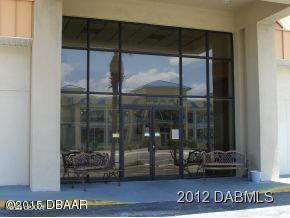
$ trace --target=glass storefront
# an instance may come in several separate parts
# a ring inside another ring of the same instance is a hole
[[[192,151],[231,150],[235,148],[234,123],[234,107],[232,43],[232,37],[231,33],[225,33],[122,22],[79,18],[63,17],[63,34],[61,98],[61,153],[96,152],[108,154],[113,165],[121,170],[121,177],[125,179],[148,179],[190,177],[197,169],[196,165],[184,166]],[[91,176],[97,179],[103,177],[103,172],[94,172]]]

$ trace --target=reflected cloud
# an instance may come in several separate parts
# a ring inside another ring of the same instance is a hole
[[[195,62],[199,61],[199,59],[193,58],[183,58],[182,61],[183,65],[186,65],[191,64]],[[179,64],[179,58],[177,57],[170,57],[168,58],[169,60],[170,65],[174,66],[178,66]]]
[[[62,80],[67,76],[71,75],[72,71],[73,73],[74,67],[70,64],[66,63],[62,63],[61,65],[62,75]]]
[[[206,91],[206,84],[202,83],[193,83],[191,86],[191,90],[187,92],[187,95],[205,95]]]
[[[177,79],[178,79],[179,76],[177,72],[173,71],[163,72],[159,72],[157,69],[153,68],[147,71],[143,72],[140,72],[131,76],[130,76],[124,80],[124,90],[128,92],[129,91],[131,91],[137,88],[139,88],[151,82],[159,80],[168,81],[173,81]],[[126,73],[125,75],[130,75],[130,73]]]

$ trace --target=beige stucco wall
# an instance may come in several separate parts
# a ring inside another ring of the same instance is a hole
[[[236,110],[236,114],[240,114],[236,118],[236,134],[243,133],[244,137],[237,137],[237,146],[244,146],[249,158],[249,166],[251,171],[253,169],[262,171],[262,180],[269,180],[277,179],[279,175],[278,134],[276,90],[277,81],[275,47],[275,39],[274,24],[279,17],[282,18],[290,9],[287,5],[268,3],[270,2],[257,2],[237,13],[236,22],[235,38],[240,40],[235,40],[235,56],[236,60],[235,65],[235,76],[239,78],[235,80],[236,89],[235,96],[237,100]],[[271,86],[271,91],[268,90]]]
[[[31,109],[30,113],[31,117],[30,146],[30,188],[34,191],[60,191],[60,117],[61,67],[61,48],[62,26],[62,0],[36,0],[35,5],[34,36],[32,48],[31,83]]]
[[[63,14],[67,16],[74,16],[94,18],[136,22],[173,26],[223,31],[230,32],[234,31],[234,13],[232,12],[203,9],[188,6],[180,4],[168,4],[151,1],[137,0],[93,0],[64,0],[63,9]]]
[[[10,46],[1,45],[0,48],[0,127],[1,131],[0,138],[0,176],[1,174],[0,185],[29,185],[29,148],[30,98],[30,73],[31,49],[30,47]]]
[[[290,62],[287,64],[283,64],[287,61],[284,61],[284,63],[278,63],[277,72],[277,79],[278,113],[278,135],[279,157],[279,161],[280,175],[290,175],[290,160],[289,156],[290,152],[290,85],[289,87],[290,81]]]

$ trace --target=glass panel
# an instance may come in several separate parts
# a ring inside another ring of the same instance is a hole
[[[103,154],[108,154],[111,161],[112,166],[119,167],[119,123],[118,96],[116,95],[111,96],[101,95],[90,95],[90,105],[89,112],[90,110],[89,119],[89,147],[91,151],[95,152],[99,152]],[[96,171],[91,174],[92,177],[96,177],[103,178],[103,172],[99,171]]]
[[[207,120],[208,122],[207,114],[208,116],[207,109],[207,99],[197,99],[187,98],[183,100],[183,112],[184,110],[183,125],[184,134],[183,136],[184,150],[183,154],[184,158],[184,162],[189,164],[184,166],[185,170],[184,174],[195,175],[199,169],[200,160],[198,155],[192,154],[189,156],[190,152],[197,152],[207,150],[208,140],[207,142],[208,135]]]
[[[178,58],[159,56],[149,55],[127,54],[122,54],[122,60],[123,64],[125,73],[122,88],[123,93],[134,93],[152,95],[179,95],[179,60]]]
[[[124,96],[123,94],[122,99],[122,104],[125,105],[135,105],[154,106],[163,106],[161,105],[175,106],[177,107],[179,103],[179,99],[177,98],[160,97],[144,96]]]
[[[70,91],[81,92],[86,91],[87,83],[87,55],[86,51],[81,50],[63,49],[62,52],[62,73],[61,90],[64,91]]]
[[[63,21],[63,27],[62,40],[63,46],[78,47],[87,47],[87,22],[85,19],[71,18],[65,18],[64,16]]]
[[[72,153],[77,153],[86,150],[87,128],[87,123],[86,121],[87,117],[86,110],[86,106],[87,102],[86,95],[76,94],[61,94],[61,131],[60,148],[62,156],[61,157],[61,174],[64,178],[70,176],[68,172],[64,170],[63,163],[63,157]]]
[[[119,89],[119,83],[120,85],[119,78],[119,53],[115,52],[92,51],[90,55],[90,91],[93,92],[112,92],[117,93]]]
[[[178,159],[174,158],[174,153],[176,153],[179,148],[179,112],[176,110],[155,110],[154,117],[154,131],[153,136],[154,134],[155,156],[155,176],[162,176],[179,175],[179,164]]]
[[[209,65],[210,94],[211,96],[226,97],[232,97],[233,95],[233,73],[231,69],[231,62],[225,61],[214,60],[210,60]]]
[[[182,54],[185,55],[202,56],[206,56],[206,39],[205,35],[206,35],[204,31],[188,30],[182,30]]]
[[[133,177],[144,176],[148,178],[150,175],[150,155],[149,151],[151,143],[151,132],[150,119],[151,115],[149,110],[124,110],[124,161],[125,177]]]
[[[163,27],[147,25],[139,24],[122,24],[122,48],[125,50],[147,52],[169,53],[176,54],[178,53],[178,33],[177,29],[161,26]]]
[[[74,94],[62,94],[61,97],[61,151],[78,150],[84,150],[86,142],[85,140],[86,138],[86,106],[87,102],[86,95]]]
[[[90,24],[90,47],[94,48],[111,49],[118,49],[118,23],[116,22],[95,20],[97,21],[92,21]]]
[[[231,58],[232,56],[232,41],[231,34],[219,33],[215,33],[211,32],[210,34],[209,32],[209,55],[210,57],[219,58]]]
[[[232,101],[226,100],[211,100],[211,109],[210,111],[211,115],[210,134],[211,146],[211,150],[221,150],[225,151],[235,149],[234,140],[234,106]]]
[[[206,77],[206,60],[202,59],[188,58],[184,58],[182,59],[183,65],[183,95],[202,96],[206,96],[207,92]]]

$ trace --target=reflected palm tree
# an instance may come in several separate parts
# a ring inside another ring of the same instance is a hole
[[[123,77],[123,70],[121,66],[121,76],[119,73],[119,53],[115,52],[110,64],[110,89],[111,87],[113,92],[112,105],[112,133],[117,133],[118,131],[118,114],[119,116],[118,109],[118,91],[121,81],[122,83]],[[114,165],[115,163],[115,140],[113,137],[111,147],[111,164]]]

